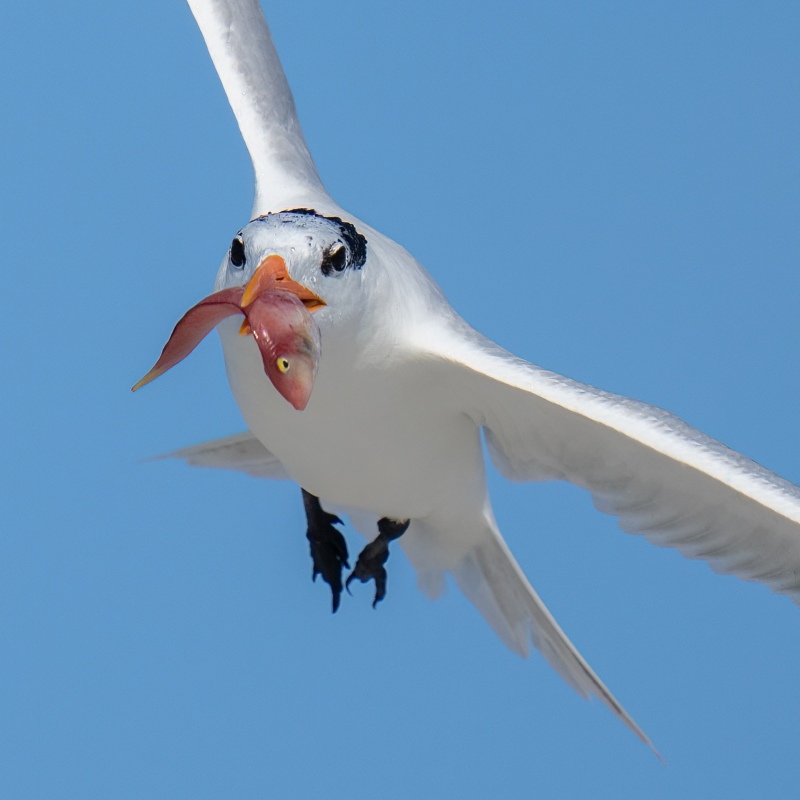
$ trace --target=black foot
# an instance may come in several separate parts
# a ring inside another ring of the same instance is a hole
[[[332,593],[332,609],[335,614],[339,606],[342,589],[342,568],[349,568],[347,547],[344,537],[333,525],[342,523],[338,517],[325,511],[321,506],[318,498],[303,489],[302,493],[308,524],[307,533],[313,565],[312,580],[316,580],[317,575],[321,575],[324,581],[330,586]]]
[[[357,578],[363,583],[371,579],[375,579],[376,589],[373,608],[386,596],[387,573],[384,567],[389,555],[389,543],[403,534],[410,524],[409,520],[401,521],[382,518],[378,523],[379,533],[375,540],[366,545],[359,556],[355,567],[347,579],[345,585],[348,590],[351,582]]]

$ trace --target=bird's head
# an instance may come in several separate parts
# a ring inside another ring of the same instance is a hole
[[[287,291],[298,297],[309,311],[315,313],[325,309],[317,318],[323,326],[328,319],[346,317],[358,304],[359,292],[354,290],[354,283],[360,283],[362,268],[366,262],[367,241],[352,224],[337,217],[326,217],[308,209],[296,209],[257,217],[238,232],[233,239],[219,270],[216,283],[217,290],[240,286],[246,287],[243,302],[245,306],[265,291]]]
[[[312,314],[325,308],[328,320],[346,317],[359,308],[360,292],[353,290],[353,282],[366,261],[366,240],[352,224],[335,217],[325,217],[305,208],[291,211],[268,214],[252,221],[234,237],[218,273],[215,292],[192,307],[177,324],[159,359],[154,366],[133,388],[138,389],[185,358],[216,325],[228,316],[243,314],[245,319],[239,332],[244,336],[252,335],[260,350],[265,372],[278,392],[298,410],[305,408],[312,391],[321,353],[320,330]]]

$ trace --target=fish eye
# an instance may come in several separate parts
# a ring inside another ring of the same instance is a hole
[[[231,243],[229,256],[231,265],[240,270],[244,265],[246,260],[244,248],[244,244],[241,238],[235,237]]]
[[[278,369],[281,373],[285,374],[289,371],[290,367],[290,361],[284,356],[280,356],[276,361],[276,365]]]
[[[334,245],[324,254],[321,265],[321,270],[324,275],[329,276],[335,273],[341,273],[347,265],[347,259],[348,255],[346,247],[341,242]]]

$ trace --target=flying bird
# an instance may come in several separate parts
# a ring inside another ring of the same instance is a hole
[[[512,481],[567,480],[589,492],[598,510],[617,516],[621,528],[705,561],[716,571],[758,581],[800,603],[800,489],[659,408],[571,380],[520,359],[478,333],[456,314],[431,276],[406,250],[339,206],[324,188],[304,139],[291,94],[258,0],[188,0],[233,110],[255,170],[255,198],[250,220],[233,237],[219,269],[213,295],[195,306],[179,324],[154,371],[158,375],[186,355],[215,324],[221,338],[230,386],[250,431],[175,452],[190,464],[239,470],[259,477],[291,479],[301,486],[313,569],[330,587],[334,612],[352,581],[375,582],[374,605],[386,596],[389,552],[400,545],[417,571],[421,588],[433,598],[441,592],[448,572],[509,648],[526,656],[531,642],[568,684],[585,697],[596,696],[649,746],[653,745],[567,638],[524,575],[498,531],[486,486],[482,433],[493,465]],[[273,341],[306,358],[301,389],[285,390],[283,363]],[[344,513],[369,542],[352,565],[338,515]]]

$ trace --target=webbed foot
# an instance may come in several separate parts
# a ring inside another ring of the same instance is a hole
[[[332,593],[332,612],[336,612],[339,606],[342,589],[342,567],[349,569],[347,545],[343,536],[333,525],[343,523],[337,516],[327,512],[322,508],[318,498],[303,489],[302,494],[308,523],[307,532],[313,564],[312,581],[320,574],[324,581],[330,586]]]
[[[357,579],[363,583],[374,578],[376,587],[373,609],[386,595],[387,573],[384,566],[389,556],[389,543],[403,534],[409,526],[410,520],[401,521],[383,518],[378,523],[379,533],[375,540],[366,545],[359,555],[356,565],[346,581],[345,586],[349,593],[349,587],[352,581]]]

